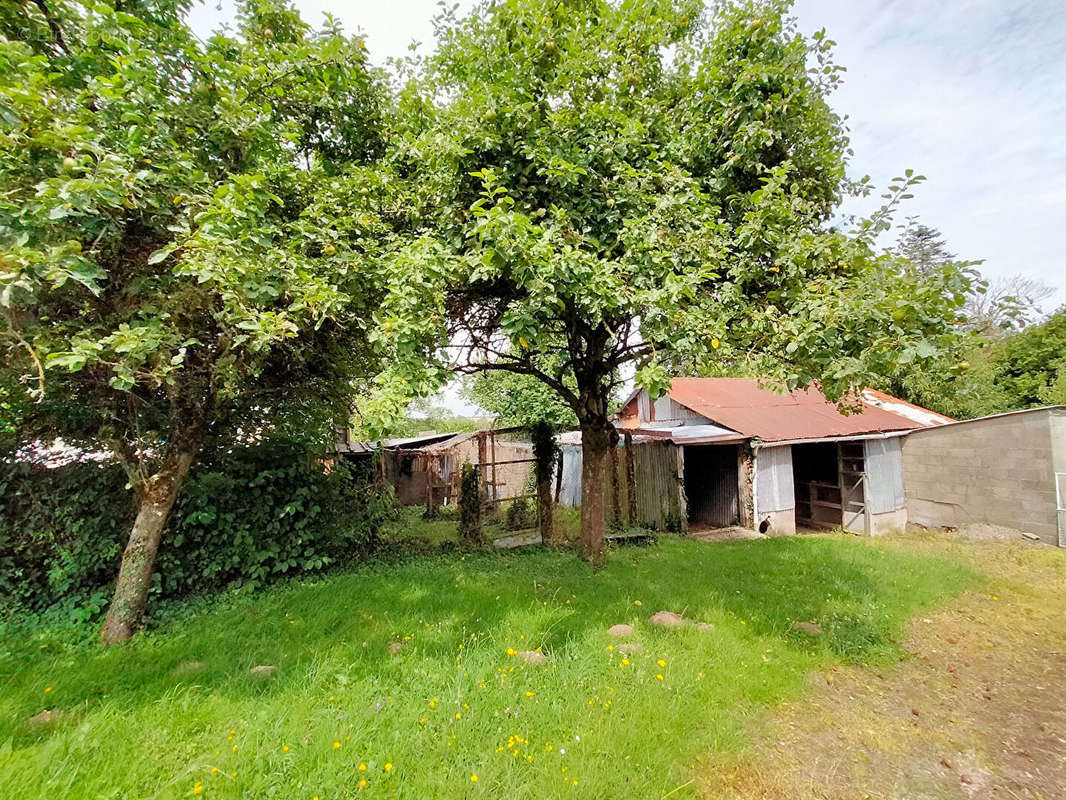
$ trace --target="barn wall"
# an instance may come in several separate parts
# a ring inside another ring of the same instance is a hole
[[[559,496],[559,504],[565,507],[581,507],[582,469],[582,450],[580,445],[567,445],[561,446],[563,460],[561,489]]]
[[[987,523],[1031,532],[1050,544],[1058,543],[1058,518],[1055,487],[1056,464],[1062,464],[1065,455],[1054,452],[1053,440],[1058,438],[1066,409],[1052,408],[1004,415],[910,432],[903,444],[903,457],[906,504],[909,521],[932,527]]]
[[[647,391],[642,389],[625,407],[620,413],[621,422],[623,427],[634,427],[651,422],[677,422],[683,424],[710,424],[711,420],[676,402],[666,394],[653,403]]]
[[[761,447],[756,454],[756,515],[759,516],[765,512],[785,511],[794,509],[795,499],[791,445],[770,447]]]
[[[1050,414],[1049,423],[1051,438],[1052,462],[1055,473],[1057,488],[1057,504],[1060,509],[1057,513],[1057,542],[1060,547],[1066,547],[1066,409],[1056,409]]]
[[[900,437],[886,439],[871,439],[865,441],[864,463],[867,476],[866,489],[866,502],[871,514],[882,514],[905,509],[906,501],[904,488],[902,446]],[[907,523],[904,516],[902,527]]]
[[[765,523],[765,533],[772,535],[794,534],[796,530],[795,511],[795,494],[791,445],[760,447],[755,454],[755,495],[753,527],[760,530]]]
[[[450,447],[434,449],[443,456],[444,472],[443,477],[445,481],[456,481],[464,463],[478,464],[478,442],[476,436],[462,438]],[[497,498],[509,498],[527,493],[527,486],[533,467],[532,462],[518,464],[501,464],[496,466]],[[497,439],[495,446],[495,458],[498,462],[532,458],[532,447],[530,443]],[[483,468],[485,481],[492,481],[492,467]],[[492,446],[486,443],[486,458],[492,461]]]
[[[659,530],[681,531],[685,529],[686,519],[686,508],[682,486],[682,468],[681,449],[671,442],[650,441],[634,444],[633,451],[636,495],[637,525]]]

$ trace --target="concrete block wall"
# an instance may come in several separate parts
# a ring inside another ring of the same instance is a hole
[[[908,435],[903,444],[904,478],[908,517],[911,522],[934,527],[986,523],[1028,531],[1050,544],[1058,544],[1058,527],[1055,489],[1055,458],[1066,459],[1066,454],[1054,454],[1051,419],[1062,410],[1054,408],[1021,412],[915,431]]]

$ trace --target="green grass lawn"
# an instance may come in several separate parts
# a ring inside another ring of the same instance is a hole
[[[905,619],[974,583],[975,575],[963,566],[848,537],[799,537],[709,545],[667,536],[657,545],[616,549],[604,570],[596,574],[569,553],[540,551],[434,555],[375,562],[343,574],[182,606],[126,646],[108,650],[57,632],[9,633],[0,645],[0,798],[279,798],[301,800],[365,797],[515,798],[690,797],[692,769],[700,756],[743,748],[745,721],[765,707],[801,692],[811,670],[839,661],[892,661],[901,655],[894,641]],[[606,629],[619,621],[633,624],[644,652],[624,663]],[[664,608],[716,625],[713,630],[651,628],[647,617]],[[508,652],[539,648],[550,657],[549,666],[526,665]],[[817,620],[826,632],[815,639],[790,628],[793,620]],[[28,719],[45,708],[58,712],[56,722],[33,725]],[[248,673],[255,665],[277,665],[276,675],[257,679]]]

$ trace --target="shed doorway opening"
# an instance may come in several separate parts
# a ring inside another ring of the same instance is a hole
[[[793,474],[795,491],[796,524],[800,527],[817,528],[839,528],[854,532],[868,532],[865,496],[865,468],[863,442],[819,442],[792,445]]]
[[[721,528],[739,525],[738,450],[736,445],[690,445],[683,448],[684,467],[683,472],[684,487],[687,503],[687,517],[690,526]]]
[[[796,444],[792,446],[792,456],[797,526],[812,528],[835,528],[841,526],[843,518],[837,443],[822,443]]]

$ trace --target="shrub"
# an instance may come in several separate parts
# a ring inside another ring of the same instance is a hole
[[[513,531],[535,527],[537,523],[536,514],[528,498],[521,498],[512,501],[508,507],[504,522],[504,528]]]
[[[328,469],[292,443],[269,443],[221,455],[196,464],[174,508],[160,550],[151,591],[157,596],[176,596],[215,590],[231,584],[258,585],[288,574],[319,571],[365,552],[374,544],[379,527],[393,512],[392,495],[368,488],[343,462]],[[74,465],[35,473],[20,464],[0,466],[0,591],[17,607],[36,609],[68,603],[76,616],[92,616],[104,606],[133,517],[132,498],[120,469],[113,465]]]

